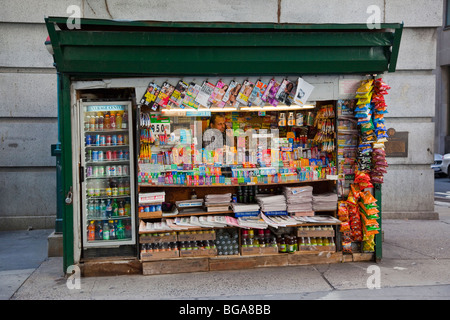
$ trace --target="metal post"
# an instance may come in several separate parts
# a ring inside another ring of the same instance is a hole
[[[378,222],[380,227],[380,231],[379,233],[375,235],[375,259],[378,263],[381,260],[382,256],[382,185],[380,184],[374,184],[374,196],[377,201],[379,213],[379,218]]]

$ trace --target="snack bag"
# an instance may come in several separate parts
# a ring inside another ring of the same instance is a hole
[[[377,201],[370,192],[371,191],[364,191],[362,197],[362,199],[365,205],[366,204],[376,203]]]

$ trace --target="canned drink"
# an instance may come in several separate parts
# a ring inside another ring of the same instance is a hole
[[[118,153],[118,158],[119,160],[123,160],[124,158],[124,154],[123,150],[119,150]]]
[[[116,175],[118,176],[122,176],[123,172],[122,167],[121,165],[117,165],[116,168]]]
[[[127,165],[123,165],[122,170],[122,172],[124,176],[128,176],[129,174],[129,166]]]
[[[128,135],[124,135],[123,142],[125,145],[128,145],[129,141],[128,140]]]
[[[117,138],[117,143],[118,145],[122,145],[124,144],[124,140],[123,135],[118,135]]]
[[[107,135],[106,138],[106,145],[109,146],[111,145],[111,141],[112,141],[111,135]]]
[[[92,153],[92,160],[93,162],[97,162],[99,161],[98,154],[99,156],[99,151],[95,150],[93,150]]]
[[[86,135],[86,139],[85,143],[86,141],[86,146],[88,146],[92,145],[92,136],[90,135]]]
[[[86,177],[90,177],[93,176],[93,168],[92,166],[88,166],[86,169]]]
[[[100,135],[95,135],[95,144],[98,146],[100,146],[100,141],[101,143],[100,139]]]
[[[117,135],[112,135],[111,144],[112,145],[114,146],[117,145],[117,141],[118,143],[117,139]]]
[[[105,174],[106,176],[110,176],[110,172],[111,170],[110,167],[112,166],[105,166]]]
[[[102,151],[98,151],[98,160],[99,162],[104,161],[104,152]]]
[[[98,171],[99,167],[98,166],[94,166],[93,168],[93,172],[92,173],[94,177],[98,177],[99,175],[99,169]]]
[[[110,150],[108,150],[104,153],[106,153],[106,159],[108,160],[112,160],[112,151]]]
[[[98,169],[98,176],[100,177],[104,177],[105,175],[105,167],[103,166],[99,166]]]
[[[106,139],[104,135],[100,135],[100,144],[101,146],[105,146],[106,144]]]
[[[112,160],[117,160],[117,151],[115,150],[113,151],[112,152]]]
[[[127,150],[125,150],[124,154],[124,158],[125,160],[129,160],[129,151]]]
[[[114,166],[109,166],[109,172],[108,176],[115,176],[116,174],[116,166],[112,165]]]

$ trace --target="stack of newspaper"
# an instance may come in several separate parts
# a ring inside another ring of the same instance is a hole
[[[287,207],[287,211],[292,215],[299,216],[313,216],[314,214],[312,205],[313,197],[312,190],[313,192],[313,187],[309,186],[302,186],[298,187],[284,187],[283,192],[286,198]]]
[[[231,193],[227,193],[225,194],[211,194],[205,195],[204,200],[204,205],[207,211],[209,212],[228,211],[232,198],[232,197]]]
[[[316,211],[329,211],[336,210],[337,206],[338,198],[336,193],[325,193],[323,194],[313,195],[313,210]]]
[[[234,203],[233,203],[231,204],[233,212],[235,213],[235,217],[250,216],[257,216],[260,212],[260,206],[257,204]]]
[[[272,195],[260,194],[256,196],[257,203],[260,205],[262,211],[267,215],[278,215],[287,214],[287,212],[286,199],[284,195]]]

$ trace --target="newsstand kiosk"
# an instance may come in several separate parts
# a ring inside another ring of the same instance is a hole
[[[79,29],[68,30],[64,17],[50,17],[45,19],[51,42],[58,79],[58,117],[62,170],[59,178],[66,200],[63,205],[63,226],[64,270],[78,264],[84,276],[119,274],[155,274],[372,260],[382,259],[381,228],[381,188],[387,168],[383,143],[388,141],[383,117],[388,111],[384,98],[391,88],[383,80],[383,72],[395,72],[403,24],[381,24],[381,29],[369,30],[365,24],[332,24],[186,23],[81,19]]]

